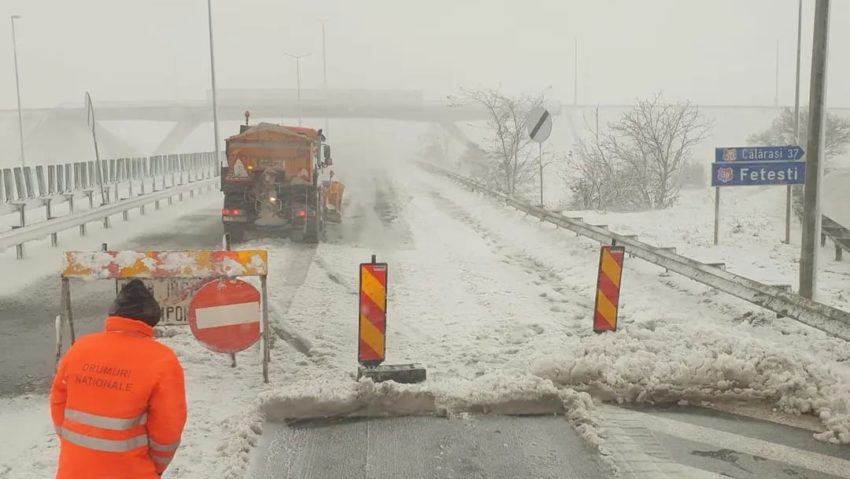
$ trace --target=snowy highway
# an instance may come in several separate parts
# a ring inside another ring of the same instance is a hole
[[[229,358],[206,350],[184,329],[171,328],[162,340],[176,351],[186,371],[190,415],[181,448],[168,473],[173,477],[263,478],[268,477],[458,477],[695,477],[849,477],[850,375],[846,343],[636,260],[626,258],[619,332],[599,336],[590,331],[599,245],[546,225],[416,167],[411,149],[382,143],[365,145],[344,137],[335,147],[350,156],[336,168],[347,187],[343,224],[328,231],[327,241],[313,246],[254,236],[238,247],[269,249],[271,322],[274,332],[270,384],[262,384],[258,346],[237,355],[237,367],[231,369]],[[23,289],[4,295],[1,420],[22,435],[0,434],[0,478],[34,479],[52,474],[57,445],[46,410],[45,387],[50,378],[54,353],[52,319],[58,308],[57,262],[29,261],[29,269],[45,271]],[[374,254],[389,265],[387,363],[424,363],[428,380],[418,385],[356,381],[358,264]],[[220,244],[219,194],[211,193],[128,223],[127,231],[95,232],[90,240],[66,237],[68,247],[98,249],[101,237],[116,249],[215,248]],[[98,329],[111,296],[111,285],[85,284],[73,289],[81,331]],[[410,146],[414,133],[406,127],[384,133]]]
[[[850,0],[647,1],[391,1],[141,2],[8,0],[0,50],[0,437],[0,479],[643,479],[850,479],[850,87]]]

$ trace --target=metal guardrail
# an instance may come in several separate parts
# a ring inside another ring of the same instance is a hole
[[[137,193],[144,194],[148,191],[166,188],[167,178],[174,185],[192,179],[193,181],[218,176],[221,170],[213,152],[102,160],[100,176],[95,161],[8,168],[0,168],[0,215],[15,213],[20,214],[20,226],[26,226],[26,210],[43,206],[47,209],[45,220],[52,219],[51,206],[66,201],[72,204],[75,197],[88,197],[90,207],[94,207],[93,196],[100,193],[99,176],[102,180],[105,195],[111,202],[120,200],[121,193],[132,197]]]
[[[433,164],[420,162],[422,168],[454,180],[470,188],[498,199],[528,214],[602,243],[624,246],[629,254],[746,301],[774,312],[779,315],[788,317],[842,339],[850,341],[850,313],[803,297],[793,293],[786,287],[767,285],[724,270],[726,265],[704,263],[676,254],[673,248],[657,247],[638,241],[635,235],[622,235],[609,231],[606,227],[587,224],[580,218],[571,218],[539,206],[532,205],[488,188],[473,180]]]
[[[821,245],[825,246],[827,237],[832,240],[835,247],[835,261],[842,261],[842,252],[845,250],[850,252],[850,230],[823,214],[822,219]]]
[[[123,214],[124,220],[128,220],[128,211],[138,208],[143,215],[146,204],[154,203],[159,210],[161,200],[168,200],[170,204],[177,195],[182,201],[184,193],[188,193],[193,197],[195,191],[200,191],[218,186],[218,181],[215,177],[196,181],[191,178],[189,183],[174,186],[161,190],[118,201],[88,210],[74,213],[47,221],[43,221],[4,232],[0,232],[0,251],[4,251],[7,247],[15,246],[18,260],[23,258],[23,247],[24,243],[49,237],[54,247],[58,245],[58,233],[79,226],[81,236],[86,235],[86,224],[102,220],[105,228],[110,228],[110,217],[119,213]]]

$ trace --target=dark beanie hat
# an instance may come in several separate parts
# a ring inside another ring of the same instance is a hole
[[[122,317],[141,321],[152,327],[157,325],[160,320],[161,314],[161,309],[154,297],[141,280],[134,279],[129,282],[121,289],[109,310],[109,315]]]

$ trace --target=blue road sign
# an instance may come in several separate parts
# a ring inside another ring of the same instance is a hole
[[[748,186],[805,184],[805,163],[800,161],[768,162],[721,162],[712,164],[712,186]]]
[[[786,161],[801,160],[805,152],[800,146],[790,146],[743,147],[728,147],[715,149],[715,161],[720,163],[723,162],[733,162],[778,161]]]

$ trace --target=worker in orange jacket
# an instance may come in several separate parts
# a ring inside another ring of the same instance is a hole
[[[61,443],[56,479],[156,479],[166,470],[178,447],[186,419],[186,409],[183,370],[175,354],[166,346],[153,339],[154,327],[160,319],[161,311],[155,299],[142,282],[136,278],[123,287],[110,309],[104,332],[84,336],[75,343],[61,360],[51,388],[50,399],[51,416]]]

